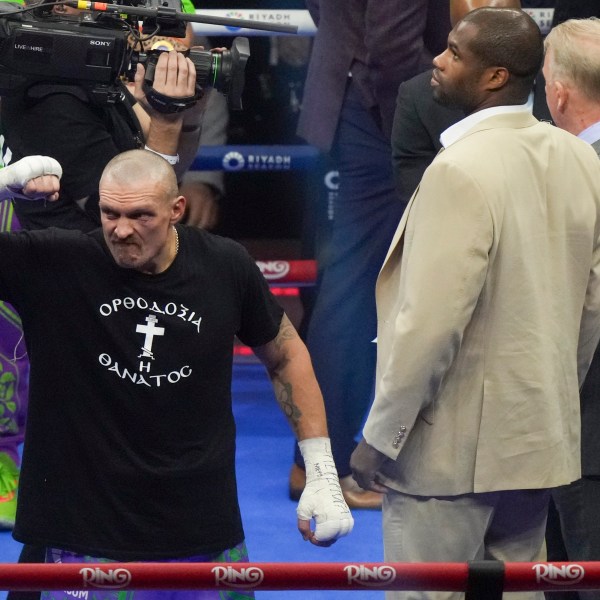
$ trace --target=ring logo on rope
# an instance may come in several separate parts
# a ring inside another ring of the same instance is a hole
[[[559,566],[547,563],[535,564],[532,568],[536,575],[536,580],[538,583],[542,581],[544,582],[562,586],[573,585],[581,581],[585,574],[585,570],[581,565],[575,564],[568,564]]]
[[[256,263],[264,277],[269,281],[272,280],[276,280],[284,278],[290,272],[290,263],[287,261],[256,261]]]
[[[364,565],[347,565],[344,569],[348,578],[348,585],[357,584],[366,587],[380,587],[389,583],[395,580],[397,573],[393,566],[388,565],[376,566],[370,569]]]
[[[82,575],[84,587],[91,587],[109,589],[118,589],[127,587],[130,584],[132,576],[129,570],[123,568],[111,569],[105,571],[99,568],[93,568],[87,567],[82,569],[78,572]]]
[[[245,164],[245,160],[244,156],[240,153],[236,151],[232,151],[225,154],[222,160],[222,165],[224,170],[229,171],[238,171],[244,168]]]
[[[263,582],[264,576],[263,570],[257,567],[241,568],[238,570],[229,565],[227,566],[217,566],[210,570],[215,576],[215,583],[217,587],[221,586],[231,588],[251,588],[258,587]]]

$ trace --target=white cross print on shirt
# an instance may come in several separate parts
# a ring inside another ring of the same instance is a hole
[[[157,317],[154,315],[150,315],[145,318],[147,325],[138,324],[136,327],[136,332],[145,334],[144,343],[142,347],[142,354],[137,357],[150,357],[153,361],[152,346],[154,336],[163,336],[165,331],[163,327],[157,327],[155,326],[158,321]]]

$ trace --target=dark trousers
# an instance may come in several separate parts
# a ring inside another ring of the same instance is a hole
[[[546,538],[548,557],[548,561],[600,561],[600,480],[583,478],[568,485],[559,487],[552,490],[553,509],[550,513],[547,527]],[[547,593],[548,600],[600,600],[600,590],[596,591],[562,592]]]
[[[333,206],[333,218],[325,246],[318,248],[316,254],[319,265],[319,287],[308,326],[306,340],[317,378],[324,396],[333,453],[340,477],[350,474],[349,459],[372,399],[377,346],[373,343],[376,334],[375,281],[404,208],[395,191],[391,165],[391,151],[389,142],[380,131],[372,114],[364,107],[354,86],[349,83],[332,153],[333,163],[339,172],[339,188]],[[301,465],[301,459],[297,450],[296,462]]]

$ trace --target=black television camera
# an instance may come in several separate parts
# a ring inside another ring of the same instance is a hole
[[[231,24],[258,29],[281,30],[276,26],[264,26],[253,21],[211,18],[179,12],[180,0],[118,0],[111,4],[88,2],[46,2],[11,12],[0,13],[0,95],[10,95],[34,83],[45,82],[83,86],[100,103],[115,103],[121,96],[119,82],[126,78],[139,61],[146,67],[145,86],[150,90],[159,51],[143,52],[135,49],[127,40],[132,36],[139,41],[158,34],[171,37],[185,37],[185,21]],[[192,49],[187,53],[196,68],[198,88],[211,86],[226,96],[231,109],[241,109],[241,97],[244,85],[244,69],[250,54],[247,38],[239,37],[234,40],[230,50],[218,53]],[[175,112],[185,107],[185,102],[175,102],[159,94],[154,96],[155,107],[163,112]],[[75,16],[56,15],[52,11],[52,5],[66,5],[87,9]],[[138,26],[138,20],[142,21],[141,34]],[[188,102],[196,101],[194,96]]]

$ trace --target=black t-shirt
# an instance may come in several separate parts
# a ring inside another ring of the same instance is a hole
[[[194,228],[179,226],[180,248],[174,263],[162,274],[149,275],[116,266],[98,230],[89,234],[53,229],[0,235],[0,297],[14,304],[22,317],[31,366],[29,407],[14,538],[24,543],[63,548],[77,552],[119,560],[146,560],[183,557],[223,550],[243,540],[235,477],[235,427],[231,404],[232,349],[235,335],[252,347],[274,340],[283,314],[253,260],[239,244]]]
[[[16,212],[23,229],[40,229],[52,226],[89,232],[100,225],[98,203],[98,186],[101,174],[108,161],[121,152],[143,146],[140,125],[132,109],[135,101],[125,87],[121,85],[121,100],[114,104],[98,105],[82,87],[68,85],[39,83],[32,86],[22,94],[2,98],[0,120],[4,137],[14,161],[29,155],[48,155],[58,160],[63,170],[59,200],[47,206],[22,200],[14,200]],[[83,210],[75,201],[89,197]]]

